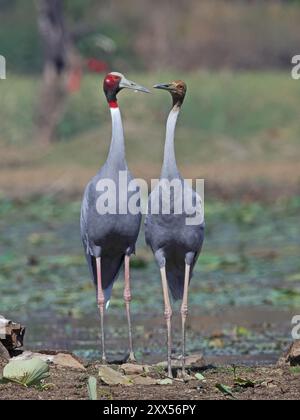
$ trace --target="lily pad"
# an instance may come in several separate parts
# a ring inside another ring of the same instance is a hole
[[[286,280],[289,281],[300,281],[300,272],[292,274],[291,274],[286,277]]]

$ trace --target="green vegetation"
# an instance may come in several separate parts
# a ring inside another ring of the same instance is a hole
[[[293,366],[295,367],[290,367],[290,372],[295,375],[300,375],[300,367],[298,366]]]
[[[194,164],[217,160],[226,161],[243,161],[299,159],[300,123],[297,112],[300,99],[300,91],[297,87],[297,82],[291,79],[289,73],[232,73],[228,72],[214,73],[199,72],[183,75],[188,84],[188,92],[179,122],[176,146],[180,162]],[[81,90],[70,97],[67,105],[65,114],[58,128],[58,136],[61,141],[47,158],[50,162],[69,161],[83,165],[99,164],[100,158],[106,153],[110,134],[110,121],[101,86],[103,76],[85,76]],[[155,92],[151,95],[135,94],[131,92],[124,92],[119,95],[123,112],[129,160],[143,162],[146,155],[148,163],[160,161],[163,145],[163,135],[166,115],[170,105],[170,99],[165,93]],[[32,144],[35,97],[39,85],[35,78],[25,78],[9,75],[8,79],[0,85],[2,106],[0,110],[1,127],[0,146],[10,145],[23,146],[26,155],[26,146]],[[148,86],[160,81],[167,81],[183,76],[180,72],[145,74],[130,74],[130,77]],[[99,153],[91,153],[91,148],[95,148]]]
[[[291,56],[297,53],[300,38],[298,28],[300,12],[299,1],[280,1],[255,2],[216,0],[190,0],[182,4],[171,5],[167,0],[161,0],[158,9],[147,0],[127,0],[123,2],[113,0],[109,2],[96,0],[63,0],[65,18],[69,32],[82,33],[74,39],[76,46],[84,58],[96,57],[107,62],[110,67],[126,70],[161,69],[175,66],[185,71],[202,67],[215,69],[224,68],[248,69],[289,68]],[[36,20],[36,2],[32,0],[1,0],[1,25],[0,29],[1,53],[7,57],[11,70],[21,74],[25,72],[35,74],[41,69],[42,51]],[[109,37],[115,45],[113,54],[99,44],[99,34]]]
[[[296,206],[293,200],[279,202],[275,205],[246,204],[232,203],[230,207],[222,201],[209,201],[206,206],[206,219],[207,225],[205,251],[199,260],[196,270],[196,277],[204,278],[208,281],[195,281],[192,286],[191,303],[202,307],[211,308],[215,306],[217,298],[218,305],[259,304],[266,302],[270,304],[296,306],[300,303],[299,280],[290,281],[289,277],[300,270],[298,255],[300,247],[298,219],[300,203]],[[20,312],[27,307],[36,310],[45,305],[62,313],[73,313],[78,316],[90,311],[93,291],[82,255],[78,223],[80,208],[80,201],[68,202],[48,197],[33,200],[15,201],[4,199],[0,201],[1,265],[0,278],[1,306],[4,312],[9,311],[13,302]],[[135,277],[146,276],[150,278],[156,271],[150,252],[146,251],[143,238],[141,236],[137,257],[138,263],[133,265]],[[143,289],[137,289],[138,298],[133,304],[133,310],[138,313],[140,306],[151,309],[157,304],[156,293],[144,293]],[[117,295],[113,301],[112,307],[123,307],[121,281],[116,286]],[[235,335],[248,337],[252,335],[246,328],[237,327]],[[242,218],[245,211],[254,215],[251,220]],[[155,282],[148,283],[149,291],[156,287]],[[22,294],[16,293],[21,286]]]

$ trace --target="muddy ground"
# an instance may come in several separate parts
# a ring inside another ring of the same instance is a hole
[[[196,372],[201,372],[205,379],[200,381],[196,378],[184,383],[174,379],[173,385],[156,385],[142,386],[138,385],[124,386],[107,386],[98,381],[98,400],[105,400],[222,400],[226,399],[249,400],[300,400],[300,368],[280,367],[274,365],[266,367],[256,367],[240,366],[235,368],[235,373],[232,366],[222,367],[210,366],[188,372],[193,378]],[[43,390],[32,388],[26,388],[17,384],[9,383],[0,385],[0,400],[30,399],[35,400],[84,400],[89,399],[87,389],[87,380],[90,375],[98,376],[97,364],[93,363],[88,365],[85,372],[55,367],[50,367],[50,376],[45,382],[50,385]],[[217,383],[230,387],[230,395],[216,387]],[[241,378],[248,382],[240,386],[234,386],[236,378]]]

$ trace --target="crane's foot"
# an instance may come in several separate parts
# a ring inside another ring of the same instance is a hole
[[[125,359],[127,363],[137,363],[137,362],[134,352],[130,352],[126,359]]]
[[[181,357],[182,364],[181,369],[181,376],[184,380],[184,377],[188,377],[189,376],[186,371],[186,364],[185,359],[185,355],[184,353]]]
[[[107,359],[105,355],[102,355],[101,362],[101,364],[106,365],[107,365]]]
[[[187,382],[194,378],[185,370],[179,369],[177,372],[177,379],[179,379],[185,382]]]

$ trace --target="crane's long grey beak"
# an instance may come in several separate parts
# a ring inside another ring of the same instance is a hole
[[[150,93],[150,91],[146,88],[145,87],[134,82],[126,79],[125,80],[123,79],[120,83],[119,87],[124,88],[132,89],[136,91],[140,91],[146,93]]]
[[[167,83],[163,84],[156,84],[152,87],[158,89],[167,90],[167,91],[171,90],[172,86],[170,83]]]

